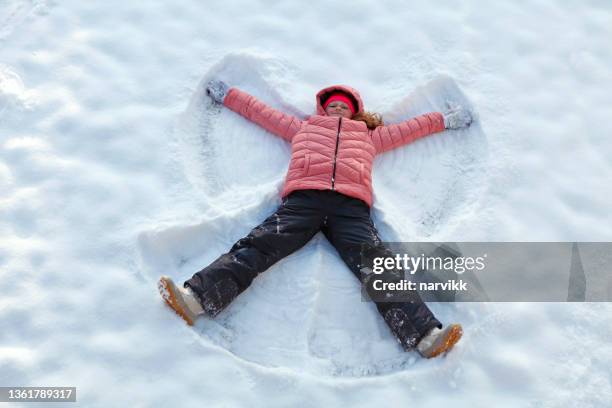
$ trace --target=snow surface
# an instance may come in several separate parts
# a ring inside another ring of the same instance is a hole
[[[275,106],[302,116],[313,112],[315,91],[330,84],[346,83],[360,90],[368,110],[382,112],[389,123],[439,106],[447,95],[470,103],[478,113],[479,123],[467,132],[446,132],[383,155],[375,160],[373,217],[384,239],[414,241],[609,241],[612,234],[612,171],[611,70],[612,7],[608,1],[536,1],[525,3],[441,2],[408,6],[403,2],[234,2],[153,1],[145,2],[0,1],[0,278],[0,385],[75,385],[80,406],[373,406],[382,403],[407,406],[608,407],[612,399],[612,308],[609,304],[497,303],[430,304],[440,321],[463,323],[466,335],[449,356],[429,361],[401,351],[372,305],[360,302],[358,284],[325,238],[318,234],[306,247],[273,266],[215,320],[201,319],[191,330],[163,305],[154,283],[162,272],[183,280],[210,262],[276,208],[290,146],[225,109],[215,112],[204,99],[203,85],[210,76],[220,76]]]

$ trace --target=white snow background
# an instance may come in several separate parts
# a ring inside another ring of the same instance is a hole
[[[479,121],[468,131],[444,132],[376,158],[374,219],[384,239],[414,241],[609,241],[612,236],[612,74],[612,4],[606,1],[450,2],[411,5],[404,2],[183,1],[103,2],[0,0],[0,386],[77,386],[78,406],[246,406],[285,407],[353,406],[560,407],[609,407],[612,401],[612,307],[608,304],[496,303],[430,304],[440,321],[464,324],[464,339],[445,357],[429,361],[401,351],[372,304],[360,302],[358,283],[322,235],[257,278],[253,285],[215,320],[203,319],[190,329],[162,303],[154,283],[162,272],[182,281],[217,257],[275,209],[289,157],[289,145],[226,109],[214,113],[203,93],[204,82],[215,75],[254,94],[271,105],[300,115],[314,113],[314,93],[328,84],[346,83],[360,90],[367,110],[381,112],[389,123],[435,108],[449,95],[473,106]]]

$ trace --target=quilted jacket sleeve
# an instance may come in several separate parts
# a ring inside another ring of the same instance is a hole
[[[302,121],[295,116],[282,112],[267,105],[255,97],[234,87],[228,90],[228,92],[224,99],[224,105],[239,114],[270,132],[290,142],[292,137],[296,134],[302,125]]]
[[[380,126],[371,131],[372,140],[375,146],[377,155],[382,153],[412,142],[422,137],[445,130],[443,115],[438,112],[430,112],[399,123],[385,126]]]

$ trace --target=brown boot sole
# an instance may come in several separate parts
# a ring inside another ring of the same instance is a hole
[[[441,354],[447,352],[461,339],[463,332],[462,327],[457,324],[452,325],[445,338],[439,346],[432,351],[432,353],[426,358],[432,358],[436,357]]]
[[[158,282],[158,289],[161,296],[169,307],[173,309],[177,315],[181,317],[189,326],[193,326],[195,320],[191,317],[191,313],[187,311],[187,307],[181,299],[176,295],[175,291],[175,287],[171,280],[167,276],[162,276]]]

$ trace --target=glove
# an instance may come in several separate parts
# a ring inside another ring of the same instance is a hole
[[[228,85],[222,81],[214,79],[207,83],[206,92],[214,102],[219,104],[223,104],[224,99],[229,89]]]
[[[445,129],[458,129],[468,127],[472,123],[473,119],[471,112],[460,105],[447,102],[447,111],[443,112]]]

